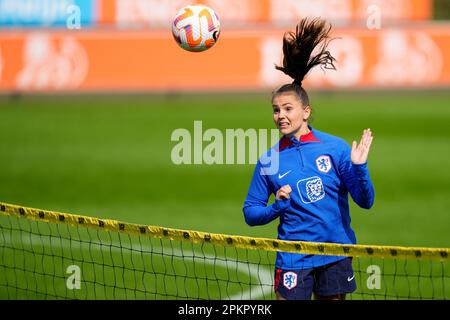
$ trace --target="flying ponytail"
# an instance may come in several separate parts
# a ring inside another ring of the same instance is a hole
[[[324,20],[317,18],[313,19],[303,18],[296,27],[296,32],[286,32],[283,38],[283,62],[282,66],[275,66],[276,69],[281,71],[293,79],[292,84],[288,84],[283,86],[273,93],[273,96],[282,92],[293,91],[297,92],[305,106],[309,104],[309,100],[305,91],[302,87],[302,82],[311,69],[316,66],[320,66],[324,69],[331,69],[336,70],[334,63],[336,60],[327,49],[328,44],[332,40],[329,35],[331,30],[331,25]]]

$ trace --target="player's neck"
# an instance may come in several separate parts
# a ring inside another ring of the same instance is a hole
[[[311,131],[307,125],[303,126],[298,130],[287,137],[293,137],[297,140],[300,140],[300,137],[307,134],[311,132]]]

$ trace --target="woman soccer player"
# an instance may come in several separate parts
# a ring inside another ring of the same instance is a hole
[[[275,67],[294,79],[293,83],[284,85],[272,94],[273,120],[283,136],[277,145],[279,168],[275,174],[268,173],[267,168],[260,159],[256,166],[243,209],[246,222],[251,226],[264,225],[279,217],[278,238],[282,240],[356,244],[356,238],[350,224],[348,193],[361,208],[369,209],[374,203],[374,190],[370,179],[367,163],[368,155],[373,138],[370,129],[365,129],[359,143],[354,140],[351,147],[342,139],[316,130],[309,125],[308,121],[312,111],[307,93],[302,86],[302,81],[307,73],[315,66],[334,69],[334,60],[327,48],[331,26],[321,19],[302,19],[296,28],[296,33],[290,32],[285,34],[283,41],[283,66]],[[311,299],[313,292],[316,299],[345,299],[345,294],[353,292],[356,288],[351,258],[339,256],[312,255],[278,252],[275,267],[275,290],[278,299]],[[275,194],[275,202],[269,206],[267,203],[271,194]]]

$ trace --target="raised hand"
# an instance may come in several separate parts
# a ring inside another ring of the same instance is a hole
[[[353,141],[352,145],[351,154],[351,160],[353,164],[362,164],[366,162],[367,161],[370,148],[373,138],[372,133],[370,129],[364,129],[359,145],[356,141]]]

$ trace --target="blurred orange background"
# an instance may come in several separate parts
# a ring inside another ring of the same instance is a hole
[[[303,13],[320,15],[328,19],[334,26],[330,50],[337,60],[337,71],[314,70],[304,82],[311,88],[361,88],[444,87],[450,85],[450,24],[431,23],[432,1],[406,0],[395,1],[387,0],[368,1],[362,0],[330,1],[257,0],[235,1],[195,1],[212,7],[221,19],[222,27],[219,41],[212,49],[201,53],[186,52],[178,47],[171,34],[171,22],[175,14],[187,1],[166,1],[104,0],[93,3],[97,14],[92,26],[74,30],[63,28],[0,28],[0,92],[35,91],[159,91],[258,90],[272,88],[289,80],[273,67],[282,60],[281,42],[284,32],[293,29]],[[370,29],[367,22],[374,13],[370,6],[378,7],[381,19],[380,29]]]

